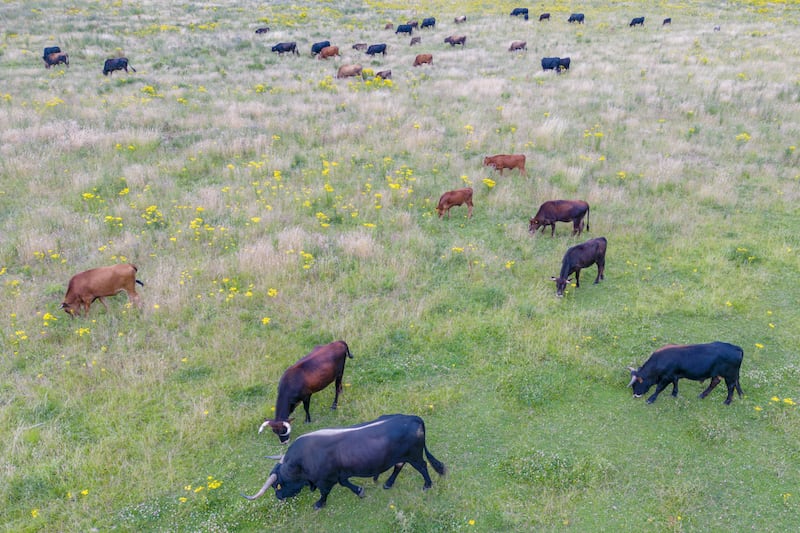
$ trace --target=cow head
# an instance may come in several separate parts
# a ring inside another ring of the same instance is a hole
[[[536,218],[531,218],[529,222],[529,233],[535,233],[539,227],[544,227],[541,222]]]
[[[60,308],[64,310],[67,314],[74,318],[79,311],[81,307],[74,305],[76,304],[65,301],[61,304]]]
[[[250,500],[254,500],[262,496],[271,486],[275,491],[276,496],[280,501],[293,496],[299,493],[308,482],[304,480],[293,480],[289,479],[284,475],[285,465],[281,460],[272,470],[267,480],[259,491],[254,496],[241,495]]]
[[[483,165],[486,166],[490,166],[491,162],[491,157],[487,156],[484,158]],[[493,164],[492,166],[494,166]]]
[[[557,293],[556,293],[558,297],[563,297],[567,284],[573,281],[571,278],[555,277],[551,277],[551,280],[556,282]]]
[[[276,420],[266,419],[259,429],[259,435],[268,425],[278,437],[282,445],[283,444],[288,444],[290,438],[291,428],[291,423],[295,418],[291,418],[288,420]]]
[[[641,369],[637,370],[632,367],[628,367],[631,374],[631,380],[628,386],[632,388],[634,398],[638,398],[646,394],[653,384],[648,378],[641,375],[640,372]]]

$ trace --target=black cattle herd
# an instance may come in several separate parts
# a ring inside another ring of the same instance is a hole
[[[323,429],[301,435],[289,447],[284,455],[275,457],[278,462],[257,494],[245,498],[256,499],[272,487],[280,500],[297,495],[306,485],[312,490],[319,488],[321,497],[315,504],[316,509],[324,506],[332,487],[339,483],[360,497],[364,496],[364,489],[352,483],[349,477],[370,477],[377,481],[379,475],[394,468],[383,488],[391,488],[404,463],[410,463],[424,478],[423,490],[432,485],[425,458],[439,475],[445,474],[445,466],[431,454],[426,445],[424,421],[416,416],[395,414],[347,427]],[[722,342],[690,345],[668,345],[655,351],[640,368],[630,368],[633,397],[641,397],[655,384],[656,390],[646,401],[651,404],[662,390],[672,383],[672,396],[678,396],[678,379],[685,378],[702,382],[710,378],[710,384],[699,396],[704,399],[724,378],[728,393],[724,403],[730,405],[734,390],[742,395],[739,374],[744,352],[740,347]],[[341,391],[345,360],[353,357],[345,341],[337,341],[316,348],[285,371],[279,382],[274,418],[263,421],[258,433],[269,426],[283,444],[289,444],[292,412],[302,401],[305,411],[305,422],[310,422],[310,396],[335,382],[335,396],[331,409],[336,409]],[[579,287],[580,270],[593,265],[597,266],[596,284],[604,279],[607,239],[598,237],[571,247],[564,254],[559,276],[551,278],[556,284],[556,295],[562,297],[574,274],[575,288]],[[531,235],[550,226],[553,238],[556,222],[573,222],[572,236],[580,236],[583,230],[589,231],[589,204],[581,200],[552,200],[543,203],[528,225]],[[91,302],[116,293],[134,287],[135,270],[132,276],[112,275],[98,269],[77,274],[70,283],[82,276],[88,280],[83,284],[86,316]],[[472,214],[472,188],[444,192],[437,206],[440,218],[454,206],[468,205],[468,219]],[[498,155],[485,158],[484,164],[502,172],[504,168],[519,169],[521,177],[525,175],[525,155]],[[69,56],[57,46],[44,47],[43,58],[46,69],[61,64],[69,67]],[[395,34],[413,35],[414,29],[435,28],[435,17],[427,17],[420,24],[412,20],[397,26]],[[102,72],[107,76],[118,70],[137,72],[124,56],[105,60]],[[541,59],[542,70],[569,71],[570,58],[546,57]],[[312,44],[311,55],[323,58],[338,55],[338,49],[325,40]],[[353,48],[371,56],[387,54],[387,44],[356,43]],[[296,42],[281,42],[271,47],[272,53],[299,55]],[[466,46],[466,35],[451,35],[444,40],[445,44]],[[515,8],[509,15],[529,19],[529,8]],[[566,22],[585,24],[584,13],[572,13]],[[414,64],[432,63],[432,54],[419,54]],[[526,50],[525,41],[513,41],[508,51]],[[645,17],[634,17],[629,27],[644,26]],[[551,21],[551,13],[540,13],[538,21]],[[341,67],[361,74],[359,64]],[[268,34],[270,27],[258,27],[255,34]],[[391,78],[391,70],[378,72],[378,77]],[[453,18],[455,24],[466,22],[466,15]],[[411,45],[420,43],[419,37],[412,37]],[[664,18],[662,25],[672,24],[671,18]],[[391,23],[385,29],[395,29]]]

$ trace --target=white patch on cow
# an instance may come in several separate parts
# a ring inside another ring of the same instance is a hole
[[[375,427],[383,424],[386,420],[380,420],[363,426],[355,427],[335,428],[318,430],[301,436],[296,439],[296,441],[302,438],[316,436],[332,436],[351,432],[355,432],[369,428]]]

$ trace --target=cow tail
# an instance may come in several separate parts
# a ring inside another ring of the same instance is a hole
[[[346,353],[346,355],[347,357],[352,359],[353,357],[352,353],[350,352],[349,347],[345,341]]]
[[[590,217],[590,206],[587,206],[586,225],[586,230],[587,232],[590,231],[589,221]]]
[[[433,468],[439,475],[443,475],[446,473],[446,469],[445,465],[433,456],[429,451],[426,445],[424,447],[424,451],[427,458]]]
[[[129,64],[130,65],[128,65],[130,69],[134,72],[136,72],[136,69]]]
[[[144,286],[144,284],[141,280],[137,279],[136,278],[135,283],[137,283],[141,286]]]

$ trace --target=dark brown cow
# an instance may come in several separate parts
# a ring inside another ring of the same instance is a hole
[[[468,218],[471,218],[473,209],[473,201],[472,203],[473,192],[473,188],[463,188],[446,192],[440,197],[437,207],[439,218],[443,217],[446,212],[449,219],[450,215],[449,209],[454,206],[460,206],[466,203],[468,207]]]
[[[576,288],[580,286],[579,281],[580,270],[597,263],[598,272],[594,283],[596,284],[604,278],[604,269],[607,240],[602,236],[572,247],[568,249],[563,258],[561,271],[559,277],[553,277],[550,279],[556,282],[557,292],[557,296],[562,297],[567,284],[572,281],[569,277],[572,273],[575,273]]]
[[[65,64],[68,68],[69,62],[68,54],[61,52],[57,52],[55,53],[51,53],[43,57],[45,67],[49,69],[51,66],[55,66],[61,63]]]
[[[418,37],[413,37],[411,38],[409,46],[413,46],[416,44],[420,44],[421,42],[421,37],[417,36]]]
[[[358,64],[351,64],[349,65],[343,65],[338,69],[336,78],[354,77],[362,74],[362,66]]]
[[[544,231],[547,226],[551,226],[551,237],[554,237],[555,225],[556,222],[568,222],[572,221],[573,225],[572,235],[581,235],[583,228],[583,219],[586,215],[586,230],[589,231],[589,217],[590,207],[587,202],[580,200],[554,200],[544,202],[539,208],[535,216],[529,220],[529,232],[533,234],[540,228]]]
[[[335,381],[335,397],[330,409],[337,409],[339,395],[342,391],[342,381],[346,358],[352,358],[348,345],[342,340],[323,345],[317,346],[307,355],[288,368],[279,380],[274,419],[266,419],[259,429],[260,434],[268,425],[279,438],[281,443],[288,443],[291,431],[290,414],[302,400],[306,415],[305,422],[311,422],[309,410],[311,395],[323,389]]]
[[[328,46],[321,49],[317,57],[319,59],[326,59],[332,57],[339,56],[339,46]]]
[[[352,46],[353,49],[360,51],[366,51],[368,47],[368,43],[357,43]]]
[[[419,66],[425,64],[432,64],[433,58],[432,54],[418,54],[415,58],[413,65],[414,67]]]
[[[464,48],[467,37],[466,35],[452,35],[444,39],[444,43],[449,43],[453,47],[456,45],[462,45]]]
[[[492,166],[502,174],[504,169],[519,169],[520,175],[526,175],[525,166],[526,156],[523,154],[512,154],[508,155],[504,154],[500,154],[492,156],[488,156],[484,158],[483,166]]]
[[[122,291],[126,291],[129,299],[136,307],[140,307],[140,298],[135,289],[135,284],[138,283],[143,286],[142,282],[136,279],[137,267],[131,264],[117,264],[115,265],[95,268],[74,275],[69,281],[68,288],[61,307],[66,312],[73,317],[83,309],[84,317],[88,315],[91,304],[98,299],[107,308],[104,297],[113,296]]]
[[[376,73],[374,77],[379,78],[386,80],[388,80],[392,78],[392,72],[389,68],[389,70],[383,70]]]

